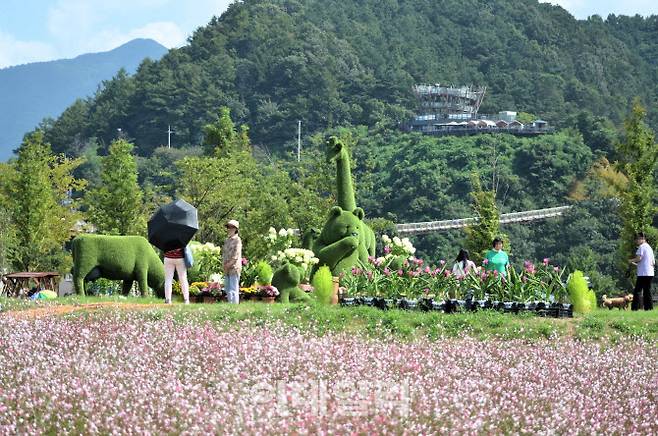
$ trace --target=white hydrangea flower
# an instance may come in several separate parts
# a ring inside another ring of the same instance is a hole
[[[384,234],[383,236],[382,234],[382,239],[383,243],[388,244],[392,243],[391,242],[391,238],[386,234]]]
[[[288,235],[287,230],[285,228],[281,228],[278,233],[280,237],[287,237]]]

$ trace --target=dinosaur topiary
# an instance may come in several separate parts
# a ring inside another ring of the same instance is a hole
[[[74,265],[73,270],[74,285],[77,293],[81,295],[85,294],[85,281],[93,281],[101,277],[113,280],[123,280],[123,293],[127,294],[132,287],[133,281],[137,280],[142,296],[146,295],[149,286],[156,291],[158,296],[163,296],[164,274],[164,268],[163,263],[151,245],[144,237],[136,236],[80,235],[73,240],[72,247]]]
[[[311,300],[310,298],[299,286],[302,279],[302,271],[296,266],[290,263],[286,263],[273,274],[272,281],[272,285],[276,287],[279,291],[279,301],[283,303],[287,303],[291,301],[298,302]]]
[[[360,261],[367,262],[369,256],[374,256],[376,243],[374,233],[370,227],[363,222],[364,212],[362,208],[357,208],[352,181],[348,148],[334,136],[327,141],[327,158],[329,162],[336,161],[337,206],[332,209],[326,222],[321,232],[311,229],[305,236],[305,245],[310,246],[320,261],[314,271],[320,266],[325,265],[329,266],[334,276],[349,270]]]

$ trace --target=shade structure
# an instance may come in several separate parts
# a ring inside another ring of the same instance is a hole
[[[190,241],[198,229],[198,223],[197,210],[192,205],[180,199],[163,206],[151,217],[148,223],[148,239],[150,243],[163,250],[171,250],[185,247]]]

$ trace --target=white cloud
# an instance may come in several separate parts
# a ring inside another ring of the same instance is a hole
[[[105,50],[114,48],[136,38],[148,38],[153,39],[168,48],[181,47],[186,41],[186,35],[174,22],[153,22],[132,30],[127,33],[123,33],[116,30],[107,30],[96,37],[97,41],[91,41],[92,44],[101,47]]]
[[[176,0],[50,0],[51,5],[47,11],[45,22],[39,24],[48,31],[48,37],[36,42],[18,41],[9,34],[3,35],[0,29],[0,67],[21,63],[74,57],[84,53],[105,51],[110,50],[135,38],[151,38],[169,48],[179,47],[185,44],[188,36],[199,26],[205,25],[213,15],[220,15],[233,0],[198,0],[187,2]]]
[[[4,33],[0,31],[0,68],[15,65],[38,61],[49,60],[57,58],[57,53],[53,46],[37,41],[21,41],[8,34]]]
[[[560,6],[573,14],[578,11],[583,7],[587,0],[558,0],[556,1],[540,1],[543,3],[548,3]]]

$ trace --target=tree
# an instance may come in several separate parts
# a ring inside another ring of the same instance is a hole
[[[236,131],[235,125],[230,116],[230,109],[227,107],[220,107],[217,119],[212,123],[208,124],[203,127],[204,139],[204,149],[207,155],[216,154],[220,156],[226,155],[230,151],[247,150],[249,146],[248,128],[241,125],[240,132]]]
[[[9,253],[13,267],[24,271],[51,269],[66,271],[71,264],[69,256],[62,250],[64,243],[70,238],[72,230],[80,215],[77,211],[76,202],[70,196],[71,190],[83,190],[85,183],[73,177],[72,172],[83,161],[79,159],[71,160],[61,156],[53,156],[49,144],[45,143],[42,131],[36,131],[26,137],[18,152],[18,159],[5,168],[6,176],[3,186],[6,209],[9,214],[13,230],[7,231],[7,236],[12,238],[15,245]]]
[[[145,229],[145,222],[142,192],[138,184],[137,164],[132,153],[134,146],[125,140],[121,139],[114,141],[109,148],[109,155],[102,158],[101,167],[101,184],[90,191],[87,196],[86,201],[89,208],[88,215],[91,221],[97,228],[99,233],[120,235],[143,234]]]
[[[657,210],[654,204],[656,189],[655,173],[658,162],[658,146],[655,142],[655,134],[645,123],[646,112],[637,98],[633,104],[631,113],[624,124],[625,130],[625,139],[617,144],[616,151],[619,157],[616,167],[628,180],[626,187],[620,191],[620,198],[621,202],[620,213],[623,224],[621,235],[621,258],[626,259],[634,252],[634,235],[638,232],[644,232],[650,241],[656,242],[658,233],[652,225]]]
[[[491,246],[493,239],[500,236],[500,214],[496,205],[496,194],[495,190],[484,191],[478,174],[472,174],[471,181],[473,188],[471,195],[473,203],[473,209],[475,213],[476,223],[468,226],[465,230],[467,235],[466,246],[471,253],[471,257],[477,261],[483,260],[484,254]]]

